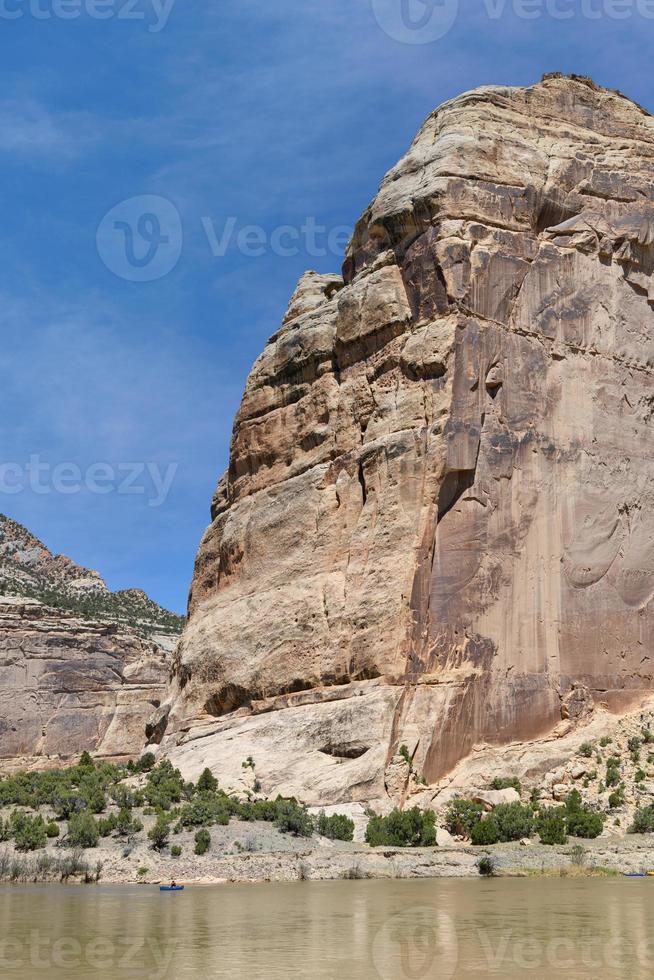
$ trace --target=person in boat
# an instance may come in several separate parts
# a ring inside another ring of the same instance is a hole
[[[174,889],[175,888],[177,887],[177,884],[175,880],[172,880],[171,883],[170,887]]]

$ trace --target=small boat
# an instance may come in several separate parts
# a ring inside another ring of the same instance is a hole
[[[651,876],[654,874],[651,872],[636,872],[626,873],[622,873],[624,877],[633,878],[641,878]]]
[[[159,887],[161,892],[172,892],[183,891],[185,887],[184,885],[160,885]]]

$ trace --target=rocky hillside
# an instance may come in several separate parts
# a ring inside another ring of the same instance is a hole
[[[23,597],[34,599],[48,606],[75,613],[82,618],[125,625],[144,636],[162,638],[167,635],[176,638],[183,628],[184,619],[164,609],[150,599],[143,591],[138,589],[110,592],[99,573],[76,565],[71,559],[63,555],[54,555],[23,526],[0,514],[0,596]]]
[[[81,568],[65,556],[55,556],[22,526],[0,515],[0,765],[7,770],[78,757],[83,750],[111,759],[139,755],[145,743],[148,720],[164,698],[169,676],[171,654],[181,631],[182,619],[154,604],[141,590],[111,593],[97,572]]]
[[[403,801],[408,787],[401,745],[423,784],[435,785],[485,748],[546,745],[560,728],[582,730],[596,715],[621,717],[651,695],[654,585],[652,407],[654,400],[654,118],[625,97],[577,77],[550,76],[530,88],[484,87],[448,102],[431,115],[358,222],[341,276],[304,275],[283,321],[252,369],[235,423],[230,462],[213,500],[212,520],[199,549],[190,602],[190,619],[176,658],[173,690],[158,719],[164,748],[191,776],[217,761],[236,778],[244,757],[254,756],[263,786],[315,803]]]

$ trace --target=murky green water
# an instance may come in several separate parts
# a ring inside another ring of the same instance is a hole
[[[451,977],[548,977],[587,978],[654,977],[654,879],[576,880],[472,880],[327,882],[191,888],[180,894],[161,894],[151,887],[0,887],[0,975],[4,978],[158,978],[197,978],[220,977],[272,980],[279,978],[333,978],[340,980],[421,980]]]

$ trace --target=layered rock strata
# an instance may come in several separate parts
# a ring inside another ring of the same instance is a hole
[[[230,463],[213,500],[212,521],[200,546],[190,599],[188,625],[176,656],[173,689],[159,716],[157,740],[190,775],[218,759],[236,783],[241,762],[251,754],[264,789],[295,794],[310,803],[403,799],[410,779],[396,753],[406,744],[414,774],[433,784],[480,744],[500,745],[544,737],[563,721],[582,724],[599,704],[618,714],[629,710],[653,689],[654,514],[652,416],[654,409],[654,118],[631,101],[581,78],[550,76],[530,88],[487,87],[462,95],[433,112],[358,223],[340,277],[306,273],[291,301],[288,314],[252,369],[234,428]]]
[[[104,758],[138,757],[151,733],[147,722],[164,700],[169,678],[171,655],[180,632],[181,619],[160,608],[139,590],[111,593],[98,573],[82,568],[64,556],[56,556],[22,526],[0,515],[0,768],[7,770],[42,765],[75,758],[85,750]]]

